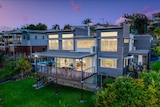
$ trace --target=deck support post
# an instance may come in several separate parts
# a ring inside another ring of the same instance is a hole
[[[57,72],[57,57],[55,58],[56,62],[55,60],[56,73],[56,93],[54,94],[58,95],[58,85]]]
[[[80,103],[83,103],[84,102],[83,95],[83,82],[84,84],[83,77],[83,59],[79,59],[81,67],[81,82],[80,80],[81,84],[81,94]]]

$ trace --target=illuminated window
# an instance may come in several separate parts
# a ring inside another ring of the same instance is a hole
[[[62,50],[73,50],[74,48],[74,43],[72,37],[73,39],[73,34],[62,34],[62,39],[63,37],[62,44]]]
[[[54,34],[56,35],[49,35],[48,38],[51,39],[56,39],[54,40],[49,40],[49,50],[58,50],[59,48],[58,34]]]
[[[128,59],[124,59],[124,67],[128,66]]]
[[[117,68],[117,60],[113,59],[100,59],[101,61],[99,62],[101,62],[100,66],[102,67],[111,68]]]
[[[49,39],[54,38],[58,38],[58,34],[53,34],[55,35],[49,35],[48,37]]]
[[[73,38],[73,34],[62,34],[62,38]]]
[[[101,36],[103,37],[107,37],[110,36],[108,37],[113,36],[117,36],[119,34],[116,32],[101,32]]]
[[[94,46],[94,40],[77,40],[77,48],[91,48],[89,47]]]
[[[143,56],[142,55],[138,55],[138,64],[141,65],[142,65],[143,61]]]
[[[117,51],[117,39],[101,39],[101,51]]]
[[[124,39],[124,43],[129,43],[129,39]]]

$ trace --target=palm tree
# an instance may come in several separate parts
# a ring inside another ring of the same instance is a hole
[[[52,25],[52,29],[56,30],[60,30],[60,25],[58,24],[54,24],[56,25]]]
[[[160,27],[158,27],[154,30],[154,34],[158,40],[160,37]]]
[[[89,24],[92,23],[91,19],[89,18],[86,19],[81,22],[86,25],[87,25],[88,31],[88,36],[90,36],[90,28]]]
[[[70,24],[66,24],[66,26],[65,24],[63,29],[66,30],[71,30],[72,26]]]

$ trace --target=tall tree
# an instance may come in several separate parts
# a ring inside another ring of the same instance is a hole
[[[131,29],[130,27],[131,33],[135,33],[136,30],[137,34],[142,34],[146,33],[147,29],[148,22],[148,18],[143,14],[138,13],[134,13],[130,15],[128,14],[124,14],[124,16],[122,17],[126,18],[125,22],[127,22],[131,24]]]
[[[88,37],[90,34],[90,28],[89,24],[92,23],[91,19],[89,18],[86,19],[81,22],[86,25],[87,25],[88,31]]]
[[[62,29],[67,30],[71,30],[71,27],[73,27],[69,24],[64,25],[64,28]]]
[[[52,26],[52,29],[56,30],[60,30],[60,25],[58,24],[56,24]]]
[[[45,24],[39,23],[36,25],[32,24],[23,26],[21,29],[25,29],[34,30],[47,30],[47,26]]]

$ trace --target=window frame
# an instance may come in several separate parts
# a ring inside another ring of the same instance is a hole
[[[116,69],[118,64],[117,61],[119,59],[115,59],[105,58],[100,58],[100,67],[107,68],[115,68]],[[106,60],[111,61],[112,61],[111,65],[112,63],[111,67],[102,65],[105,63],[101,61],[108,61]]]
[[[110,38],[101,38],[101,40],[100,44],[101,42],[100,46],[101,46],[100,50],[102,51],[113,52],[117,52],[118,48],[118,39],[116,38],[117,39],[113,38],[108,39]],[[114,44],[113,41],[115,41],[116,45],[114,46],[115,50],[110,50],[113,49],[113,44]],[[112,48],[109,49],[109,47],[112,47]],[[103,43],[104,42],[106,43]],[[103,45],[104,45],[104,46],[103,47]],[[108,49],[107,50],[107,48],[108,48]]]

